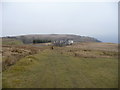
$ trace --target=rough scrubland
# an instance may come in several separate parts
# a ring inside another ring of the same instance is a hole
[[[8,68],[6,68],[3,72],[3,88],[117,88],[118,86],[118,46],[117,44],[109,43],[76,43],[74,44],[69,46],[61,47],[56,47],[55,45],[53,49],[51,49],[51,46],[31,45],[9,45],[3,46],[3,51],[2,49],[3,57],[3,63],[7,66],[8,64]],[[11,62],[16,62],[14,63]]]

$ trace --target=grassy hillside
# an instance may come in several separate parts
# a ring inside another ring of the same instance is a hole
[[[35,39],[40,40],[45,40],[52,41],[60,39],[71,39],[75,42],[101,42],[95,38],[91,37],[77,35],[65,34],[35,34],[33,35],[23,35],[19,36],[9,37],[10,38],[17,38],[19,40],[23,41],[25,43],[33,43],[33,40],[37,40]]]
[[[13,39],[7,38],[3,38],[2,40],[2,44],[5,45],[23,45],[23,42],[20,40]]]
[[[39,52],[40,52],[46,48],[48,47],[41,47],[43,48],[38,47],[34,47],[30,45],[3,45],[2,47],[2,51],[0,53],[2,53],[2,70],[5,70],[9,67],[13,65],[22,58],[26,56],[35,54]]]
[[[13,65],[3,72],[3,87],[6,88],[117,88],[118,82],[118,69],[117,48],[117,44],[107,43],[79,43],[71,46],[61,47],[56,47],[52,50],[49,45],[47,48],[42,47],[40,47],[45,49],[43,51],[38,53],[38,54],[26,56],[26,57],[21,59],[14,65]]]

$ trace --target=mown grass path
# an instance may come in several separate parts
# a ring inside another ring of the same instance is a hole
[[[12,87],[13,88],[113,88],[117,87],[118,74],[117,73],[117,59],[108,59],[98,58],[100,59],[94,58],[78,58],[70,56],[65,55],[53,50],[46,50],[41,53],[31,56],[26,57],[17,62],[17,63],[4,72],[3,73],[3,87],[8,88]]]

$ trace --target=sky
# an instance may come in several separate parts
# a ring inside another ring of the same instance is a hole
[[[2,6],[2,9],[1,7],[0,11],[2,11],[2,35],[0,36],[12,36],[30,34],[74,34],[84,36],[88,36],[96,38],[101,41],[106,42],[118,43],[118,3],[116,2],[50,2],[52,3],[46,2],[2,2],[2,4],[0,2],[0,7]],[[0,24],[1,26],[1,21]]]

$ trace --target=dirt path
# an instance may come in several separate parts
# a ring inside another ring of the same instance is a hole
[[[92,66],[88,66],[90,62],[87,62],[81,59],[61,54],[60,53],[53,50],[46,50],[36,55],[32,56],[33,59],[32,62],[28,61],[30,58],[27,57],[21,60],[15,65],[13,66],[8,70],[3,73],[3,87],[10,87],[17,88],[21,87],[25,88],[29,87],[30,88],[88,88],[107,87],[116,87],[117,85],[115,84],[116,78],[113,78],[117,76],[111,76],[110,77],[106,79],[110,83],[111,81],[111,84],[106,84],[107,81],[103,82],[99,82],[104,80],[103,79],[107,77],[100,73],[102,72],[97,72],[98,76],[98,77],[95,76],[91,76],[95,74],[93,72],[89,72],[91,71],[91,67],[94,67]],[[95,65],[95,70],[98,69],[97,65]],[[102,76],[99,80],[98,78],[99,78],[99,73],[101,77]],[[108,74],[112,72],[110,71],[106,72],[108,73]],[[111,80],[111,77],[112,77],[113,80]],[[88,72],[85,71],[88,70]],[[105,75],[107,75],[106,73]],[[96,81],[97,80],[99,81]]]

